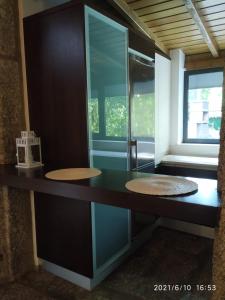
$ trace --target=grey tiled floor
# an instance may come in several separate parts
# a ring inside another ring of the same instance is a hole
[[[42,270],[29,273],[20,280],[11,284],[0,286],[0,300],[74,300],[162,300],[166,299],[171,300],[186,300],[190,299],[195,300],[206,300],[210,299],[210,293],[196,291],[195,284],[209,284],[211,280],[212,240],[210,240],[163,228],[158,228],[154,233],[152,239],[140,249],[96,288],[91,292],[87,291],[48,273]],[[158,292],[154,291],[154,284],[167,284],[192,285],[192,291],[172,292]]]

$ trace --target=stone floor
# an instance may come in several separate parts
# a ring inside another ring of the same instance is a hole
[[[211,284],[211,276],[212,241],[210,240],[179,232],[162,228],[158,228],[154,233],[152,239],[140,249],[95,289],[91,293],[85,290],[41,270],[37,272],[29,273],[20,280],[11,284],[0,286],[0,300],[87,300],[162,300],[167,299],[186,300],[190,299],[197,300],[208,300],[211,296],[211,292],[200,292],[196,290],[196,284]],[[156,284],[160,285],[167,284],[192,285],[192,290],[179,292],[171,291],[162,292],[153,290]]]

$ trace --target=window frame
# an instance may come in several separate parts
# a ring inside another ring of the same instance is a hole
[[[189,76],[192,75],[199,74],[212,73],[220,71],[222,71],[224,78],[224,69],[219,67],[215,68],[211,68],[196,70],[184,71],[184,86],[183,105],[183,143],[185,144],[189,143],[194,144],[218,144],[220,143],[220,139],[203,139],[195,138],[197,139],[189,138],[188,137],[188,94],[189,80]],[[222,112],[222,107],[221,110]]]

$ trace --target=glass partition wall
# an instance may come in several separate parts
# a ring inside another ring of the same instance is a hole
[[[127,55],[127,29],[106,17],[87,7],[85,9],[86,50],[88,83],[88,108],[89,148],[90,166],[100,168],[128,170],[129,166],[128,151],[128,85],[127,66],[128,62]],[[91,203],[92,225],[93,263],[94,274],[98,274],[103,269],[108,266],[130,248],[131,240],[131,231],[130,210],[106,205]]]
[[[142,170],[147,165],[154,162],[154,65],[150,59],[132,50],[128,50],[128,29],[91,9],[86,7],[85,11],[86,51],[88,97],[87,106],[88,113],[89,147],[90,166],[102,169],[135,170]],[[129,249],[131,242],[131,215],[130,210],[92,203],[92,225],[93,247],[93,261],[95,273]]]

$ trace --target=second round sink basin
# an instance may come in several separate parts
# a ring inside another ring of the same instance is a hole
[[[182,177],[163,175],[153,175],[155,176],[141,178],[137,178],[127,182],[125,187],[129,190],[137,193],[153,195],[169,196],[176,195],[180,195],[196,191],[198,187],[197,183]]]

